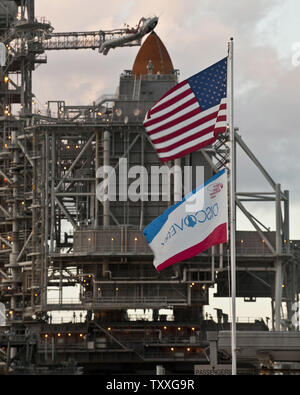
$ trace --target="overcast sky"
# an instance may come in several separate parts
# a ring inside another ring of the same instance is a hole
[[[159,21],[156,30],[169,52],[175,68],[180,70],[180,80],[187,78],[227,55],[227,41],[234,36],[235,123],[245,141],[277,183],[281,183],[283,189],[290,189],[291,205],[290,212],[291,238],[300,239],[300,187],[299,176],[300,170],[299,153],[300,141],[298,124],[300,85],[300,50],[300,31],[299,26],[300,4],[299,0],[152,0],[112,0],[108,1],[94,0],[36,0],[36,16],[48,19],[57,32],[66,31],[108,30],[123,27],[125,22],[134,27],[142,16],[159,15]],[[114,49],[106,56],[91,50],[48,52],[48,64],[40,66],[34,74],[34,90],[41,108],[47,100],[65,100],[67,104],[90,104],[103,94],[116,93],[120,73],[125,69],[131,69],[139,47]],[[238,190],[264,191],[269,190],[267,184],[251,167],[243,155],[238,154]],[[264,221],[267,226],[274,226],[274,214],[271,204],[264,207],[256,207],[255,216]],[[246,314],[253,315],[262,310],[256,302],[248,306]],[[271,309],[265,305],[267,315]],[[229,312],[228,302],[225,311]]]

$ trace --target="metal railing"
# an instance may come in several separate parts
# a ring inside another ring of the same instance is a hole
[[[166,305],[168,298],[161,296],[141,297],[119,296],[115,296],[104,297],[88,298],[84,298],[80,300],[76,298],[69,298],[65,299],[61,302],[57,299],[48,299],[48,304],[60,306],[62,305],[74,305],[81,304],[83,305],[92,303],[102,305],[114,303],[119,302],[117,303],[128,304],[132,303],[135,304],[147,304],[151,305],[153,303],[160,303]]]
[[[188,302],[185,297],[179,298],[176,296],[172,297],[160,296],[138,297],[132,296],[116,296],[118,295],[110,297],[99,297],[80,300],[75,298],[65,299],[62,302],[57,299],[48,299],[47,304],[47,310],[80,310],[99,309],[105,307],[116,307],[128,309],[149,308],[168,308],[169,306],[176,305],[185,306]]]
[[[261,322],[265,323],[265,319],[264,317],[250,316],[237,316],[236,318],[236,322],[239,323],[250,323]],[[213,314],[214,315],[210,314],[209,317],[215,321],[217,322],[218,320],[217,315]],[[232,317],[230,316],[228,316],[228,323],[230,323],[232,319]]]

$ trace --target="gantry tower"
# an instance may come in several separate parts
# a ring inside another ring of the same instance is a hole
[[[144,114],[164,93],[178,82],[179,75],[164,45],[156,33],[151,33],[144,42],[130,70],[124,70],[120,77],[118,94],[101,97],[91,105],[67,105],[63,100],[49,101],[47,111],[33,111],[32,73],[38,64],[46,63],[45,50],[85,48],[98,49],[108,40],[113,47],[117,38],[123,40],[125,34],[135,34],[127,31],[55,33],[49,21],[35,19],[34,0],[0,2],[0,41],[6,48],[2,60],[0,84],[0,297],[7,310],[7,325],[11,328],[24,328],[35,333],[37,352],[36,363],[48,364],[47,348],[51,338],[52,362],[66,360],[66,345],[81,365],[101,369],[110,369],[121,360],[132,370],[152,369],[163,361],[170,371],[187,369],[200,361],[204,363],[208,361],[206,330],[226,327],[229,321],[225,318],[216,323],[203,317],[203,308],[208,302],[208,289],[217,282],[219,296],[229,296],[228,275],[229,263],[226,245],[213,248],[197,257],[169,268],[158,274],[152,265],[153,256],[142,234],[143,228],[175,201],[180,188],[175,173],[165,178],[159,172],[157,200],[147,201],[122,199],[119,182],[116,201],[99,201],[97,191],[102,177],[99,168],[109,165],[116,173],[117,179],[131,183],[127,170],[140,165],[150,174],[153,167],[160,168],[161,164],[143,129]],[[295,256],[291,253],[289,235],[289,195],[271,177],[248,147],[236,129],[237,144],[263,175],[270,188],[267,192],[238,192],[236,198],[237,209],[248,218],[255,231],[237,232],[238,295],[253,300],[264,295],[280,302],[275,305],[273,324],[280,313],[282,295],[287,307],[286,326],[291,330],[292,303],[297,299],[299,275]],[[174,164],[181,166],[204,166],[204,180],[228,164],[227,134],[221,136],[215,145],[168,164],[170,170]],[[273,202],[276,229],[272,232],[245,206],[249,202]],[[84,322],[60,325],[49,322],[49,314],[55,311],[84,311]],[[137,309],[152,309],[152,321],[131,321],[127,311]],[[64,297],[65,289],[72,287],[77,293],[74,301]],[[172,309],[172,321],[167,321],[162,309]],[[161,188],[164,183],[168,184],[169,196],[166,200]],[[190,190],[199,182],[192,175]],[[53,298],[49,290],[57,290],[58,297]],[[139,39],[125,45],[141,45]],[[260,329],[268,329],[264,323],[256,323]],[[28,352],[25,357],[26,363],[31,364]],[[230,361],[230,356],[224,355],[225,360]]]

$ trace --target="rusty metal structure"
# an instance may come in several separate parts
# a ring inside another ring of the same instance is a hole
[[[167,372],[192,372],[196,363],[205,365],[211,361],[206,331],[228,329],[230,324],[226,315],[219,313],[217,322],[204,316],[203,307],[208,304],[208,291],[211,286],[218,283],[218,296],[229,297],[227,245],[218,246],[190,260],[157,273],[152,264],[153,256],[142,234],[143,228],[176,200],[176,177],[158,178],[158,184],[168,183],[170,195],[167,200],[160,189],[156,201],[133,201],[122,199],[120,183],[116,201],[100,201],[96,195],[101,178],[97,170],[102,166],[112,166],[120,180],[129,180],[120,165],[120,158],[129,169],[136,165],[144,166],[151,174],[150,167],[161,165],[151,144],[145,136],[142,122],[148,108],[164,93],[178,82],[179,71],[175,69],[164,45],[154,32],[147,37],[137,56],[133,69],[124,71],[120,77],[118,94],[100,98],[91,105],[67,105],[63,100],[49,101],[46,113],[33,111],[32,73],[37,65],[46,62],[45,50],[99,48],[104,32],[55,33],[50,23],[35,19],[34,0],[0,1],[0,41],[6,48],[0,78],[0,298],[6,309],[6,324],[0,332],[0,344],[3,348],[0,357],[4,362],[6,373],[80,373],[80,368],[87,372],[125,371],[135,373],[153,373],[162,368]],[[275,329],[276,317],[285,318],[285,329],[294,330],[291,324],[292,306],[298,299],[298,274],[297,255],[290,249],[297,243],[289,241],[289,194],[274,181],[235,130],[237,143],[263,175],[271,188],[268,192],[241,192],[236,195],[237,208],[248,218],[255,231],[237,231],[238,296],[254,301],[256,297],[269,297],[275,302],[271,328]],[[203,166],[205,180],[228,163],[227,135],[223,135],[213,147],[176,161],[176,165]],[[246,209],[244,201],[274,201],[275,231],[271,231]],[[238,330],[270,330],[262,319],[251,323],[238,323]],[[54,322],[56,311],[72,311],[75,317],[69,322]],[[129,310],[151,310],[152,320],[130,316]],[[218,358],[225,363],[230,363],[230,353],[221,350]],[[68,299],[64,294],[70,288],[74,289],[74,299]],[[282,301],[287,307],[286,317],[281,316]],[[196,178],[191,178],[191,188],[196,185]],[[166,309],[172,312],[171,317],[164,313]],[[114,31],[118,38],[124,32]],[[130,45],[141,45],[140,39]]]

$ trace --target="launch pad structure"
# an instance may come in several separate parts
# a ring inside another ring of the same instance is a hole
[[[123,39],[125,31],[56,33],[49,22],[35,19],[34,0],[2,1],[0,5],[0,42],[5,45],[0,78],[0,298],[5,307],[6,323],[0,330],[0,356],[6,373],[15,374],[45,373],[52,374],[81,372],[103,374],[110,372],[142,373],[153,374],[158,371],[194,374],[194,365],[209,366],[213,363],[230,366],[231,355],[220,332],[223,347],[216,352],[215,337],[206,334],[230,329],[227,315],[219,311],[217,322],[204,316],[203,307],[208,304],[209,288],[217,284],[217,296],[227,297],[231,294],[228,282],[229,263],[227,245],[216,246],[194,258],[158,272],[153,267],[153,255],[142,233],[143,228],[177,200],[177,193],[182,188],[175,175],[166,179],[171,191],[171,198],[167,201],[160,190],[156,201],[98,201],[99,167],[110,166],[119,172],[119,158],[126,159],[129,168],[140,165],[147,169],[161,164],[144,131],[143,122],[146,111],[168,90],[178,82],[178,74],[163,43],[154,31],[148,35],[135,60],[132,70],[126,70],[121,74],[118,95],[104,96],[92,105],[67,105],[63,100],[49,101],[46,113],[33,110],[32,74],[38,64],[47,62],[45,50],[99,48],[107,40]],[[247,218],[255,231],[236,231],[237,277],[237,296],[253,302],[260,297],[269,297],[272,301],[273,311],[270,329],[263,319],[252,322],[238,322],[237,331],[287,331],[299,334],[299,325],[292,322],[299,292],[298,243],[289,239],[289,193],[276,183],[248,147],[236,128],[236,143],[266,180],[269,192],[236,192],[236,207]],[[167,166],[203,166],[206,180],[228,163],[228,138],[225,134],[211,147],[176,160]],[[246,206],[247,202],[273,202],[276,230],[270,231]],[[238,368],[259,373],[262,359],[252,357],[238,359]],[[58,323],[50,318],[58,311],[73,311],[78,319]],[[152,310],[152,320],[132,319],[128,312],[135,309]],[[71,287],[78,290],[78,299],[68,300],[63,291]],[[286,359],[295,363],[300,360],[297,354]],[[139,39],[123,45],[142,45]],[[162,312],[166,309],[172,310],[172,319]],[[54,289],[58,295],[55,300],[51,295]],[[193,176],[190,187],[197,186]]]

